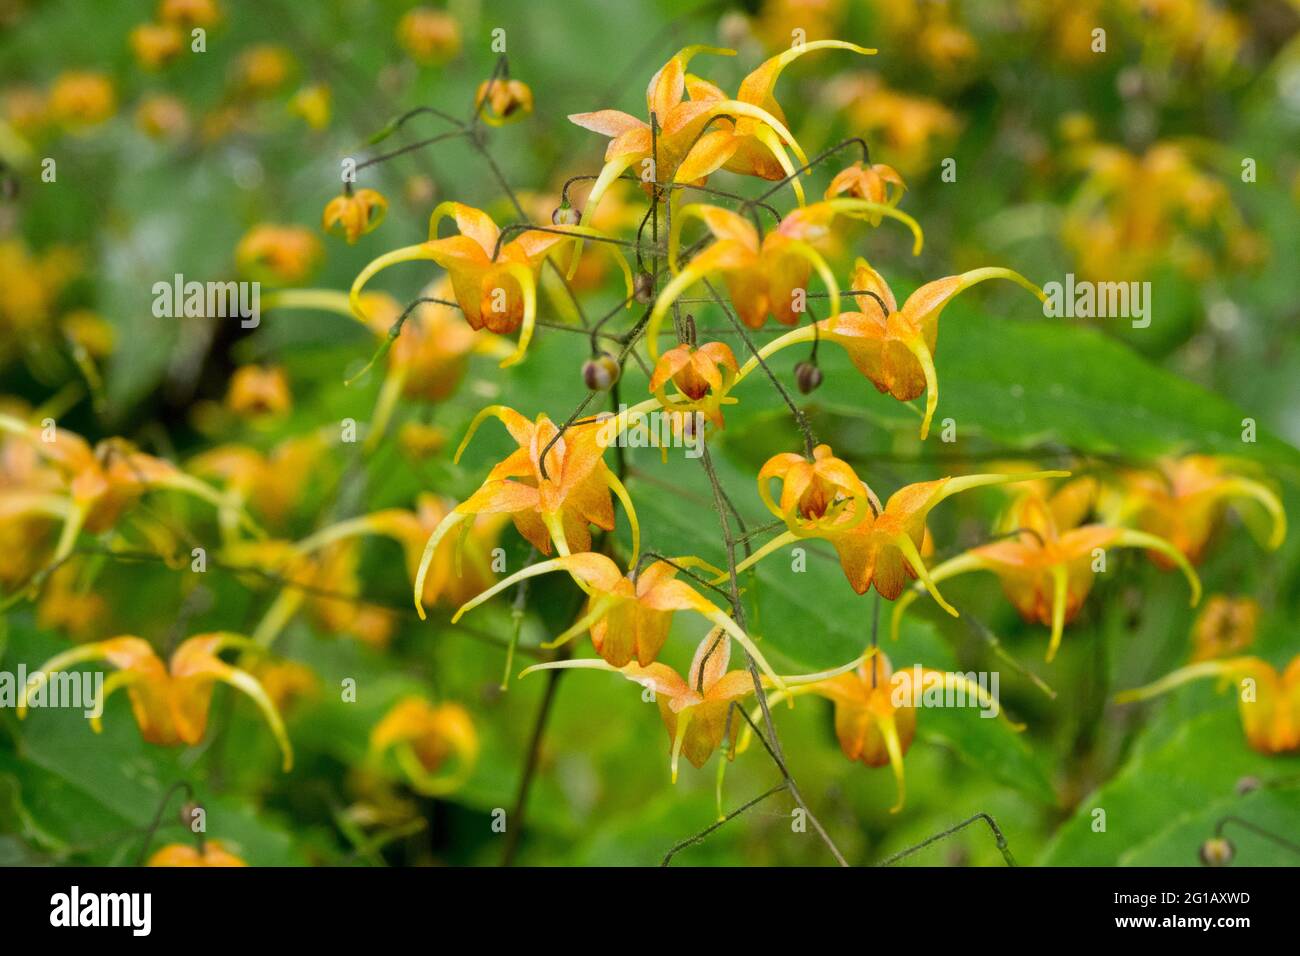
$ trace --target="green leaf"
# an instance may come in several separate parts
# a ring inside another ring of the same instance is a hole
[[[1227,698],[1216,707],[1184,722],[1176,732],[1149,749],[1140,748],[1128,765],[1109,782],[1081,802],[1074,817],[1062,826],[1039,862],[1049,865],[1195,865],[1200,844],[1214,834],[1214,825],[1226,815],[1237,816],[1284,835],[1300,832],[1300,799],[1294,784],[1300,758],[1289,756],[1266,756],[1251,750],[1243,739],[1235,706]],[[1296,864],[1295,857],[1283,858],[1284,850],[1241,831],[1224,834],[1252,849],[1238,855],[1238,864]],[[1239,782],[1250,776],[1264,782],[1291,779],[1290,789],[1268,789],[1244,795],[1238,793]],[[1105,831],[1093,830],[1097,809],[1105,810]]]

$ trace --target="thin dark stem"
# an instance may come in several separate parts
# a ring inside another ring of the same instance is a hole
[[[710,835],[728,822],[734,819],[771,796],[788,788],[787,782],[783,781],[749,801],[698,833],[674,845],[668,852],[661,863],[661,867],[668,867],[672,859],[678,852],[700,843]]]
[[[992,816],[984,812],[980,812],[966,820],[926,839],[921,842],[898,853],[877,864],[882,867],[891,865],[938,841],[948,838],[968,826],[979,821],[985,822],[993,835],[997,846],[1008,867],[1017,866],[1005,837]]]

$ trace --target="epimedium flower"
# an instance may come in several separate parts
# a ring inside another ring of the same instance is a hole
[[[323,211],[322,226],[326,232],[343,236],[349,245],[355,244],[360,237],[371,232],[378,227],[385,217],[388,206],[387,200],[376,190],[365,188],[356,191],[346,188],[342,194],[330,200]]]
[[[232,374],[225,399],[226,407],[237,417],[251,419],[277,418],[288,413],[292,406],[292,397],[286,373],[281,366],[250,365],[239,366]]]
[[[744,647],[757,664],[778,686],[782,682],[746,633],[729,615],[675,576],[681,568],[702,567],[719,574],[719,570],[693,558],[656,561],[644,568],[635,568],[625,576],[611,559],[598,553],[574,553],[529,566],[503,580],[462,606],[451,619],[454,624],[463,614],[520,581],[559,569],[568,572],[589,597],[585,611],[570,628],[544,646],[552,649],[589,630],[594,648],[603,661],[616,669],[634,662],[644,668],[655,660],[668,635],[672,616],[677,611],[694,611]]]
[[[177,58],[184,50],[184,38],[180,28],[172,23],[142,23],[133,28],[128,39],[134,56],[141,67],[147,70],[156,70]]]
[[[52,119],[67,128],[77,130],[96,125],[110,118],[116,112],[117,96],[113,82],[104,74],[92,71],[67,71],[55,78],[48,95],[48,110]]]
[[[833,178],[824,193],[824,199],[829,200],[841,196],[860,199],[894,208],[907,188],[900,174],[890,166],[883,164],[866,165],[860,160],[838,172]]]
[[[217,24],[222,19],[222,11],[216,0],[160,0],[158,7],[158,17],[162,22],[173,23],[186,28],[200,27],[208,28]]]
[[[1098,553],[1117,547],[1139,548],[1164,555],[1182,570],[1191,588],[1191,605],[1199,603],[1202,585],[1190,564],[1168,541],[1145,532],[1099,524],[1080,524],[1088,508],[1081,506],[1080,489],[1087,489],[1090,478],[1068,483],[1050,496],[1033,487],[1018,495],[997,529],[1009,537],[976,547],[930,569],[930,578],[937,582],[974,570],[990,571],[999,577],[1005,594],[1025,620],[1052,628],[1046,659],[1049,663],[1057,654],[1065,626],[1076,617],[1090,591],[1096,575]],[[898,602],[893,613],[893,633],[896,638],[901,615],[916,596],[913,592]]]
[[[417,792],[427,796],[443,796],[459,789],[472,774],[476,766],[480,748],[478,736],[469,713],[457,703],[434,704],[421,697],[408,695],[392,707],[370,733],[369,760],[376,765],[389,753],[393,755],[407,783]],[[444,769],[449,762],[455,762],[450,772]]]
[[[475,517],[457,541],[443,540],[430,559],[424,575],[421,599],[424,604],[454,607],[466,602],[495,582],[491,558],[507,515],[496,513]],[[343,540],[361,535],[380,535],[396,541],[402,548],[409,577],[413,583],[418,576],[426,543],[442,522],[452,513],[456,503],[442,496],[424,493],[417,498],[415,510],[393,508],[342,521],[318,531],[294,546],[295,554],[306,555]]]
[[[496,77],[481,83],[476,92],[475,101],[475,109],[483,121],[493,126],[500,126],[523,119],[533,111],[533,94],[530,87],[521,81],[500,77]]]
[[[804,313],[809,276],[815,268],[828,291],[831,316],[825,323],[835,327],[840,311],[840,292],[834,273],[814,244],[827,236],[834,218],[840,215],[862,219],[885,216],[897,219],[910,228],[914,237],[913,254],[919,254],[924,239],[920,227],[910,216],[886,205],[858,199],[830,199],[797,210],[784,218],[779,226],[761,238],[755,226],[735,212],[704,203],[686,205],[675,215],[669,241],[669,260],[675,274],[657,298],[646,332],[651,357],[658,355],[658,331],[672,304],[690,287],[716,274],[724,280],[739,318],[750,328],[760,328],[770,314],[781,324],[795,325]],[[681,225],[691,217],[702,220],[715,240],[679,270],[677,260]]]
[[[228,684],[250,697],[262,713],[282,753],[284,772],[292,768],[292,750],[281,717],[261,685],[251,674],[222,660],[218,655],[225,651],[258,652],[264,650],[247,637],[223,631],[193,636],[180,644],[165,664],[147,641],[135,636],[126,635],[74,648],[48,660],[32,675],[21,696],[17,713],[24,718],[29,700],[57,672],[82,663],[105,660],[117,670],[105,680],[99,706],[115,691],[125,688],[142,737],[149,743],[166,746],[197,745],[205,735],[214,685],[218,682]],[[93,730],[100,732],[100,717],[90,717]]]
[[[821,444],[814,448],[812,461],[797,453],[784,453],[773,456],[761,468],[758,477],[759,495],[767,509],[785,522],[791,534],[802,537],[815,536],[822,530],[830,530],[834,533],[846,532],[882,509],[879,499],[846,462],[834,456],[829,445]],[[779,506],[771,494],[771,480],[779,480],[782,486]],[[853,510],[851,523],[840,524],[845,509]]]
[[[922,284],[899,308],[887,283],[864,258],[857,259],[851,287],[866,294],[856,296],[859,311],[840,313],[813,325],[798,328],[768,343],[758,353],[764,360],[780,350],[799,343],[823,340],[843,346],[853,363],[879,391],[905,402],[926,394],[926,405],[919,434],[925,440],[939,400],[938,378],[934,360],[940,314],[959,293],[983,281],[1000,277],[1016,283],[1043,300],[1046,296],[1040,288],[1009,268],[985,267]],[[740,374],[745,376],[758,359],[750,359]]]
[[[407,11],[398,23],[397,38],[399,43],[412,59],[423,65],[436,65],[445,63],[454,58],[460,51],[462,42],[459,22],[446,11],[420,6]]]
[[[682,344],[663,353],[655,365],[649,384],[649,389],[665,409],[678,412],[701,412],[720,428],[724,425],[721,405],[735,403],[727,394],[736,379],[739,366],[731,348],[723,342],[710,342],[697,347],[689,344]],[[670,382],[677,389],[677,395],[671,398],[665,393]]]
[[[140,452],[123,438],[104,439],[92,448],[83,438],[65,429],[29,426],[19,418],[0,413],[0,433],[7,432],[25,441],[51,467],[55,480],[33,487],[18,487],[0,490],[3,501],[0,511],[9,520],[22,515],[39,515],[62,521],[62,530],[50,564],[58,564],[70,554],[82,529],[95,534],[110,529],[147,490],[173,490],[199,498],[221,509],[233,507],[231,502],[217,490],[163,460]],[[258,529],[241,509],[234,507],[239,520],[255,533]]]
[[[729,99],[719,88],[685,73],[690,60],[700,52],[734,57],[736,51],[700,45],[684,47],[652,77],[647,89],[647,120],[653,117],[658,129],[652,132],[650,123],[614,109],[570,115],[570,122],[610,138],[604,165],[589,195],[584,213],[590,220],[609,186],[633,165],[658,164],[642,182],[701,185],[719,167],[772,180],[794,175],[795,169],[784,148],[788,145],[802,165],[807,163],[806,155],[785,125],[772,91],[784,67],[805,52],[831,47],[869,54],[876,52],[844,41],[822,40],[803,44],[764,62],[743,81],[737,99]],[[802,204],[802,186],[795,177],[791,183]],[[712,124],[719,128],[704,132]]]
[[[1254,644],[1260,609],[1258,602],[1248,597],[1235,598],[1220,593],[1209,597],[1194,623],[1192,630],[1193,652],[1191,658],[1192,663],[1235,655]]]
[[[547,556],[554,548],[561,556],[590,550],[590,524],[607,531],[614,529],[614,515],[610,491],[617,495],[625,509],[632,532],[633,561],[639,552],[640,530],[635,510],[625,486],[603,461],[605,425],[593,423],[570,427],[560,438],[557,427],[542,413],[533,422],[508,407],[496,405],[483,409],[472,422],[453,460],[457,462],[480,425],[489,417],[499,418],[519,448],[493,467],[477,492],[451,510],[428,538],[415,580],[415,603],[422,619],[424,615],[422,599],[426,574],[440,541],[453,526],[479,514],[509,514],[520,534]],[[549,446],[544,465],[540,455]]]
[[[1300,751],[1300,654],[1280,672],[1261,658],[1250,656],[1201,661],[1187,665],[1144,687],[1126,691],[1116,696],[1116,702],[1124,703],[1147,700],[1194,680],[1207,677],[1219,678],[1221,687],[1230,683],[1237,685],[1239,713],[1247,743],[1258,752],[1269,755]]]
[[[280,285],[295,285],[300,283],[316,268],[322,253],[321,243],[315,235],[304,227],[293,225],[260,224],[251,228],[241,239],[236,248],[235,255],[236,263],[241,271],[260,281]]]
[[[773,538],[736,566],[738,572],[746,569],[773,552],[810,536],[825,539],[835,548],[846,577],[856,592],[863,595],[874,585],[878,593],[887,600],[896,600],[911,579],[917,579],[944,610],[956,617],[958,612],[941,596],[920,552],[927,533],[926,520],[931,510],[950,496],[976,488],[1067,475],[1067,471],[1050,471],[1022,474],[979,474],[944,478],[907,485],[895,492],[881,508],[876,497],[866,486],[856,489],[852,470],[837,468],[830,447],[822,445],[808,471],[792,469],[790,459],[782,454],[769,459],[760,474],[760,486],[781,475],[792,475],[794,483],[788,496],[783,486],[781,505],[777,506],[766,489],[760,495],[775,516],[787,522],[789,530]],[[871,511],[863,514],[864,497]]]
[[[227,850],[220,841],[205,839],[201,849],[188,844],[170,844],[163,847],[153,854],[145,864],[149,867],[244,867],[249,866],[242,858]]]
[[[360,295],[367,282],[377,273],[397,263],[419,260],[432,260],[448,272],[456,300],[471,327],[501,334],[520,333],[517,349],[500,363],[504,368],[522,361],[533,334],[536,318],[536,290],[540,271],[546,259],[564,244],[582,236],[605,237],[595,230],[575,224],[542,228],[526,227],[507,242],[502,242],[502,232],[485,212],[450,200],[436,207],[430,219],[428,242],[396,249],[373,260],[358,275],[350,292],[351,309],[362,322],[368,321]],[[606,244],[623,269],[630,301],[633,289],[632,272],[623,255],[612,245]],[[458,235],[437,239],[438,224],[446,217],[456,220]]]
[[[522,671],[520,677],[539,671],[553,669],[596,669],[618,673],[652,693],[671,743],[670,767],[672,782],[677,782],[679,758],[683,753],[697,769],[702,766],[728,735],[733,743],[743,718],[727,719],[731,706],[754,692],[753,676],[746,670],[727,670],[730,659],[730,640],[726,631],[720,626],[711,630],[697,647],[686,677],[665,664],[656,662],[643,666],[635,662],[617,668],[603,659],[572,659],[536,664]],[[860,658],[840,668],[808,675],[764,677],[780,688],[826,679],[858,665]]]
[[[895,673],[887,656],[873,647],[851,671],[789,688],[786,692],[772,695],[768,703],[776,703],[784,696],[813,694],[833,702],[835,734],[845,758],[872,768],[890,766],[896,783],[897,800],[889,811],[896,814],[904,807],[906,793],[904,759],[914,740],[917,724],[917,704],[924,705],[924,694],[938,690],[961,694],[963,699],[985,709],[1000,708],[987,690],[965,675],[916,666]],[[736,748],[737,753],[745,751],[752,735],[747,727]],[[1017,730],[1024,729],[1021,725],[1011,724]]]
[[[1259,534],[1262,543],[1270,550],[1278,549],[1286,537],[1286,513],[1277,494],[1261,482],[1237,473],[1228,459],[1205,455],[1189,455],[1181,458],[1161,460],[1155,472],[1132,472],[1125,476],[1125,493],[1114,511],[1117,522],[1129,523],[1168,540],[1193,563],[1200,562],[1214,533],[1221,524],[1228,506],[1244,500],[1253,500],[1262,506],[1271,519],[1271,530],[1266,536]],[[1152,555],[1157,564],[1168,566],[1160,555]],[[1253,524],[1247,523],[1248,529],[1257,530]]]

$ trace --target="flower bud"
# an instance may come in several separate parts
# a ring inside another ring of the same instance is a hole
[[[1202,844],[1199,853],[1202,863],[1207,866],[1221,866],[1228,865],[1232,860],[1235,854],[1235,848],[1231,842],[1221,837],[1215,837],[1207,840]]]
[[[602,352],[599,356],[588,359],[583,366],[582,373],[584,382],[590,391],[603,391],[609,389],[619,379],[621,372],[620,366],[613,356],[606,352]]]
[[[809,394],[817,389],[823,381],[823,374],[818,366],[812,361],[801,361],[795,365],[795,379],[798,390],[803,394]]]
[[[552,223],[555,225],[578,225],[581,221],[581,215],[579,211],[575,209],[566,202],[564,202],[552,212]]]
[[[634,296],[637,302],[644,304],[650,303],[654,298],[654,289],[655,281],[653,276],[649,273],[643,271],[637,273],[634,282]]]

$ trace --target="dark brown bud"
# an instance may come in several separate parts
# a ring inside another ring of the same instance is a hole
[[[603,353],[589,359],[583,365],[582,373],[584,382],[590,391],[603,391],[609,389],[619,379],[621,371],[618,362],[608,353]]]
[[[1232,860],[1235,854],[1235,848],[1231,842],[1221,837],[1215,837],[1206,840],[1201,846],[1199,854],[1203,864],[1207,866],[1221,866],[1228,865]]]
[[[798,390],[803,394],[809,394],[817,389],[823,381],[823,374],[818,366],[810,361],[801,361],[795,365],[795,379]]]
[[[196,801],[190,801],[183,802],[180,808],[180,820],[183,826],[187,828],[191,828],[198,814],[202,811],[202,806]]]
[[[650,303],[654,297],[654,277],[649,273],[643,271],[636,274],[634,281],[634,296],[637,302],[644,304]]]

